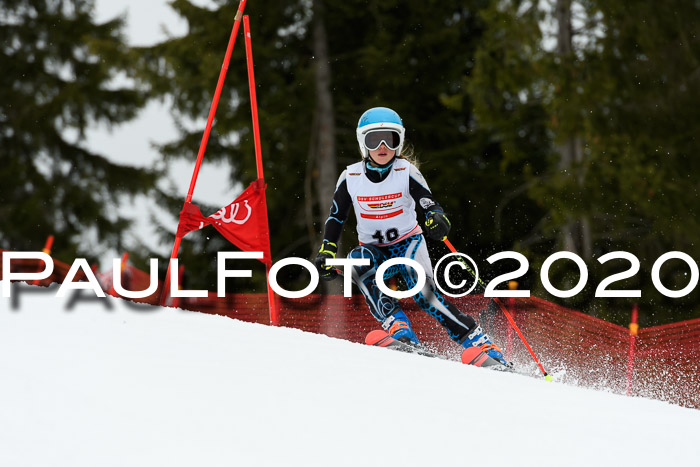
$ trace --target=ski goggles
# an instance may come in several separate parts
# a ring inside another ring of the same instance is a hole
[[[401,143],[401,137],[398,131],[392,130],[383,129],[379,130],[371,130],[364,135],[364,145],[369,150],[377,150],[383,142],[387,148],[391,150],[397,150]]]

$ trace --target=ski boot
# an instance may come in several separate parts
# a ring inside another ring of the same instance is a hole
[[[461,339],[460,343],[465,349],[473,346],[479,348],[490,357],[496,360],[508,368],[512,368],[513,364],[505,359],[501,349],[492,342],[488,335],[483,332],[482,327],[478,325],[470,331]]]
[[[404,343],[413,345],[417,347],[422,347],[416,335],[412,329],[409,320],[403,311],[399,310],[388,317],[382,322],[382,327],[395,339]]]

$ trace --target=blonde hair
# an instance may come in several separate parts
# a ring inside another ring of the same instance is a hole
[[[396,157],[406,160],[412,164],[417,168],[419,168],[419,162],[415,153],[413,145],[409,143],[405,143],[400,155]]]

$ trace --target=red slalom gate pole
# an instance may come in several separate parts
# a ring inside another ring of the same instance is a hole
[[[246,0],[240,0],[237,12],[234,19],[234,23],[218,80],[216,89],[210,109],[207,122],[200,146],[193,174],[187,196],[185,201],[185,205],[191,201],[211,129],[223,86],[230,59],[235,43],[236,38],[245,6]],[[160,298],[159,305],[164,306],[169,291],[171,270],[169,262],[163,287]],[[176,236],[170,259],[177,258],[179,247],[181,243],[182,237],[176,234]]]
[[[178,284],[181,289],[182,287],[183,280],[184,274],[184,265],[179,265],[178,272]],[[171,302],[171,306],[175,308],[179,307],[179,303],[180,299],[179,297],[173,297]]]
[[[243,16],[245,45],[251,106],[257,173],[258,179],[264,181],[258,114],[253,62],[252,45],[248,15]],[[274,293],[270,285],[269,276],[271,265],[271,252],[269,239],[268,237],[266,256],[266,273],[270,324],[274,326],[279,326],[279,316]],[[265,214],[265,223],[264,228],[269,238],[269,226],[267,212],[266,196],[264,194],[263,199],[263,207]]]
[[[120,272],[119,272],[122,283],[124,286],[124,278],[123,274],[126,267],[129,255],[129,253],[128,252],[124,252],[121,259],[120,268]],[[112,285],[108,293],[108,294],[112,295],[116,297],[117,295],[114,287],[114,283],[112,281]],[[114,270],[113,273],[114,275]]]
[[[42,250],[42,252],[48,255],[52,254],[51,253],[52,246],[54,241],[54,237],[53,235],[49,235],[46,240],[45,243],[44,247]],[[41,281],[37,280],[32,281],[32,285],[39,285]],[[39,267],[37,271],[37,272],[41,272],[41,267]]]
[[[630,336],[629,338],[628,361],[627,376],[626,395],[630,396],[631,392],[634,372],[634,367],[636,348],[636,342],[639,328],[638,321],[638,305],[634,304],[632,312],[629,327],[629,332]]]
[[[509,361],[513,351],[513,331],[512,327],[508,327],[506,333],[506,359]],[[509,290],[517,290],[518,286],[519,285],[517,281],[512,280],[508,282],[508,286]],[[511,296],[508,300],[508,304],[511,310],[515,308],[515,298]]]
[[[495,304],[496,302],[524,344],[543,374],[547,381],[552,381],[552,377],[547,373],[541,364],[522,333],[510,314],[498,298],[494,298]],[[481,279],[476,276],[476,275],[466,263],[467,262],[462,261],[465,265],[467,269],[477,280],[481,286],[485,289],[485,285]],[[443,240],[452,253],[457,253],[457,250],[446,237]]]
[[[251,108],[255,151],[256,159],[257,175],[259,179],[264,179],[261,151],[261,147],[257,103],[257,98],[255,84],[253,59],[252,50],[252,41],[249,23],[249,15],[243,15],[244,31],[244,36],[248,77]]]

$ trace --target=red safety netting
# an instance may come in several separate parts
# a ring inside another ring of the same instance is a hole
[[[666,325],[640,329],[636,343],[636,353],[631,394],[664,400],[691,407],[700,408],[700,318]]]
[[[150,274],[133,267],[127,264],[122,266],[121,277],[121,287],[130,291],[142,291],[148,289],[151,282],[151,278]],[[118,296],[114,289],[113,278],[113,270],[105,273],[98,273],[96,276],[102,287],[105,292],[114,296]],[[129,299],[133,301],[157,305],[162,287],[162,281],[158,281],[158,286],[155,292],[144,298]]]
[[[510,313],[547,371],[560,382],[663,400],[689,407],[700,408],[700,319],[641,329],[636,337],[631,337],[628,329],[534,297],[533,298],[501,299],[501,303]],[[365,335],[380,326],[370,314],[362,296],[354,295],[349,298],[325,295],[312,295],[299,299],[287,299],[279,297],[280,325],[362,343]],[[452,300],[463,311],[473,316],[502,348],[509,359],[534,375],[540,374],[532,358],[499,307],[488,307],[489,300],[478,294]],[[225,316],[250,322],[269,324],[267,294],[230,294],[220,298],[210,292],[207,298],[178,298],[168,304],[180,308]],[[409,299],[401,301],[401,305],[411,319],[415,330],[424,344],[455,359],[459,357],[460,347],[449,339],[439,324]],[[122,285],[129,290],[143,290],[149,287],[150,275],[126,264],[122,272]],[[48,279],[41,281],[42,285],[62,281],[69,266],[56,260],[54,274]],[[12,263],[13,271],[37,272],[40,265],[34,260],[19,260]],[[109,274],[97,274],[104,291],[113,294],[111,270]],[[155,293],[139,301],[157,305],[160,290]],[[630,354],[630,343],[635,351]]]
[[[554,375],[560,380],[590,387],[604,388],[617,392],[623,392],[625,388],[627,357],[629,334],[626,328],[599,319],[534,297],[502,300],[513,316],[516,323],[531,344],[536,354],[550,374]],[[513,349],[514,361],[524,363],[531,359],[515,336]],[[510,340],[507,336],[509,326],[501,320],[498,326],[492,329],[492,334]]]
[[[53,271],[50,276],[45,279],[31,282],[31,284],[36,285],[48,286],[53,283],[61,283],[69,271],[70,265],[53,259],[54,266]],[[11,271],[14,273],[35,273],[42,272],[45,267],[44,263],[33,259],[17,259],[12,260]],[[2,259],[4,252],[9,250],[0,249],[0,279],[4,278],[3,273]],[[85,280],[85,275],[82,271],[78,271],[75,278],[76,281]]]

